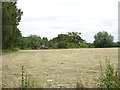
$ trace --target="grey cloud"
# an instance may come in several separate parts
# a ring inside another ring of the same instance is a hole
[[[23,20],[27,22],[32,21],[50,21],[55,20],[61,17],[24,17],[24,19]]]
[[[112,26],[116,24],[117,20],[118,19],[104,19],[100,21],[100,23],[110,26]]]
[[[28,22],[35,21],[36,22],[37,21],[41,22],[45,21],[49,22],[47,21],[52,22],[57,21],[70,22],[78,22],[82,20],[80,20],[81,18],[77,16],[60,16],[56,17],[54,16],[52,17],[24,17],[23,20],[24,22]]]
[[[67,27],[64,26],[52,26],[48,28],[53,29],[63,29],[68,27],[66,26]]]

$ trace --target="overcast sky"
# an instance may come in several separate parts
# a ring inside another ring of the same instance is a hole
[[[96,33],[100,31],[106,31],[114,36],[114,40],[117,41],[118,41],[118,19],[117,21],[118,15],[118,1],[120,0],[18,0],[18,5],[17,3],[18,8],[22,9],[23,13],[22,19],[19,26],[18,26],[23,36],[27,36],[31,34],[35,34],[40,36],[43,37],[48,37],[48,39],[52,39],[53,37],[57,37],[57,35],[62,33],[64,34],[67,32],[73,32],[71,31],[77,32],[81,32],[81,37],[87,41],[88,42],[93,42],[94,38],[93,38]]]

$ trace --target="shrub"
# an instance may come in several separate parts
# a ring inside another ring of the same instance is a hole
[[[97,82],[98,80],[97,87],[102,88],[120,88],[119,84],[120,80],[118,73],[118,70],[115,70],[112,65],[111,65],[109,61],[106,60],[106,64],[104,69],[103,66],[100,65],[101,71],[101,75],[102,76],[98,77]]]
[[[63,42],[59,42],[57,46],[59,48],[68,48],[67,43]]]
[[[88,48],[90,46],[86,43],[81,43],[80,46],[82,48]]]
[[[15,52],[21,49],[19,48],[12,48],[11,51]]]

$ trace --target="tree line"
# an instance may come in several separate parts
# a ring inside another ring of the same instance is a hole
[[[113,42],[113,36],[108,34],[107,32],[103,31],[102,32],[98,32],[95,36],[94,34],[94,42],[92,43],[88,43],[84,40],[86,39],[81,38],[81,33],[77,32],[69,32],[66,34],[60,34],[56,37],[52,38],[54,39],[48,40],[47,37],[40,38],[42,37],[35,35],[31,35],[27,37],[23,37],[23,38],[22,42],[23,41],[20,48],[23,49],[36,49],[41,46],[44,45],[52,49],[57,49],[61,48],[59,49],[66,48],[100,48],[115,47],[120,47],[120,42]]]
[[[114,47],[120,47],[120,42],[113,42],[114,38],[113,36],[104,31],[100,32],[97,33],[94,37],[94,42],[92,43],[88,43],[84,40],[86,39],[81,38],[81,33],[77,32],[69,32],[65,34],[60,34],[56,37],[52,38],[54,39],[49,40],[45,37],[41,38],[40,36],[36,35],[30,35],[27,37],[23,37],[20,31],[17,26],[18,26],[21,19],[21,17],[23,14],[22,10],[17,8],[16,4],[18,3],[16,2],[3,2],[2,5],[2,48],[3,50],[7,49],[11,50],[12,49],[18,48],[23,49],[35,49],[41,46],[42,45],[44,45],[48,47],[53,49],[66,48],[97,48]]]

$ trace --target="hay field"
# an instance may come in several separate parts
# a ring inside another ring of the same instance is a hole
[[[31,73],[32,77],[34,77],[35,78],[37,83],[38,83],[38,87],[46,88],[49,87],[68,87],[70,88],[75,87],[77,82],[81,80],[89,87],[95,87],[95,83],[94,78],[98,77],[100,73],[99,72],[99,68],[100,62],[103,66],[105,63],[105,59],[106,57],[110,60],[113,65],[116,65],[118,62],[118,48],[82,48],[80,49],[64,49],[44,50],[21,50],[15,53],[3,54],[2,58],[2,60],[3,80],[2,80],[5,87],[10,87],[8,88],[18,87],[21,77],[21,66],[24,65],[27,70]]]

